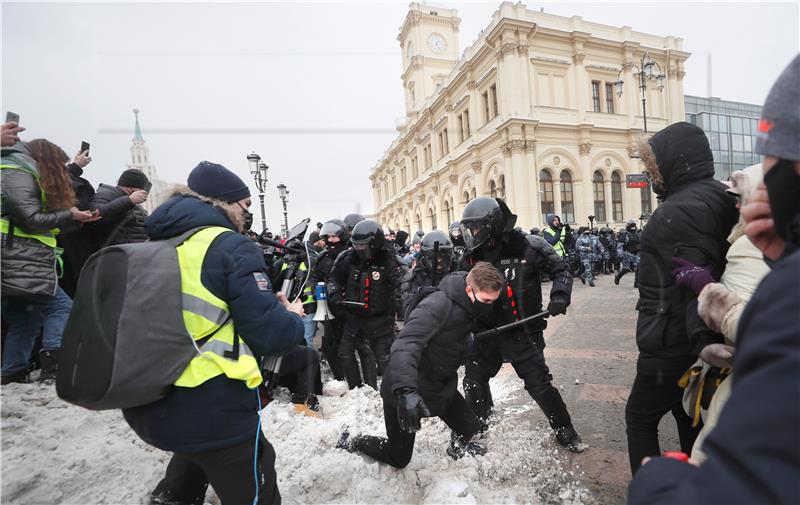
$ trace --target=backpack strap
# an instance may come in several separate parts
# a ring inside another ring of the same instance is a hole
[[[200,231],[204,229],[209,228],[209,226],[200,226],[186,231],[183,233],[174,237],[164,240],[166,242],[176,247],[181,245],[195,234]]]

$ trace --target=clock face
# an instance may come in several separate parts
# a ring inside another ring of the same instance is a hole
[[[414,49],[413,42],[408,42],[407,46],[406,55],[409,60],[413,57],[414,53]]]
[[[432,33],[428,38],[428,44],[430,48],[434,53],[439,54],[443,53],[446,48],[446,42],[444,38],[441,34],[437,33]]]

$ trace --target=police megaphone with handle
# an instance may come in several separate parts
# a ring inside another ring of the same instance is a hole
[[[334,319],[334,314],[329,310],[328,303],[327,290],[324,282],[318,282],[314,289],[314,294],[317,304],[317,309],[313,321],[325,321]]]

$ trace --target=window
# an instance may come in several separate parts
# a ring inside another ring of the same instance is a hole
[[[610,114],[614,114],[614,95],[613,84],[606,82],[605,85],[606,112]]]
[[[462,114],[463,118],[463,130],[464,128],[465,137],[463,138],[467,138],[471,136],[471,133],[469,119],[469,110],[467,109],[466,108]]]
[[[491,181],[490,182],[490,189],[489,193],[492,198],[497,198],[497,189],[496,184],[493,180]]]
[[[560,175],[561,189],[562,221],[565,223],[572,223],[576,222],[575,217],[575,212],[573,192],[572,179],[571,173],[567,170],[563,170]]]
[[[619,222],[623,221],[622,183],[620,173],[615,171],[612,175],[611,180],[611,190],[613,221]]]
[[[423,228],[422,219],[420,214],[418,212],[416,215],[416,220],[417,230],[422,230]]]
[[[437,227],[436,211],[435,207],[431,207],[430,209],[429,207],[429,217],[431,224],[431,229],[436,231]]]
[[[497,100],[497,96],[496,85],[493,84],[489,89],[490,95],[492,100],[493,110],[492,118],[497,116],[499,112]]]
[[[445,215],[447,222],[446,224],[448,225],[454,221],[454,209],[452,203],[446,198],[443,204]]]
[[[426,149],[425,155],[426,161],[426,168],[429,168],[428,169],[432,167],[432,152],[431,143],[428,143],[425,149]]]
[[[397,193],[396,176],[392,174],[391,179],[392,195],[394,195]]]
[[[418,167],[418,157],[415,155],[412,159],[412,167],[411,165],[412,172],[412,179],[410,180],[414,180],[419,176]]]
[[[465,140],[470,136],[469,121],[469,114],[468,110],[464,110],[458,117],[459,135],[459,142],[463,142]]]
[[[498,189],[498,198],[505,199],[506,195],[505,186],[505,179],[504,175],[499,176]]]
[[[468,203],[470,200],[470,196],[469,191],[465,191],[463,194],[463,199],[464,203]]]
[[[407,183],[406,176],[406,170],[405,166],[404,166],[400,168],[400,180],[401,188],[405,187]]]
[[[491,118],[491,115],[489,101],[488,91],[482,94],[482,98],[484,109],[484,115],[485,119],[484,123],[488,122]]]
[[[642,213],[649,216],[652,212],[651,191],[649,186],[641,188],[641,203]]]
[[[447,136],[448,136],[447,128],[443,128],[438,134],[440,147],[440,159],[446,155],[449,151],[448,140]]]
[[[601,172],[597,171],[593,176],[594,211],[594,215],[597,222],[606,221],[605,204],[604,179]]]
[[[600,81],[592,81],[591,85],[592,87],[592,92],[593,112],[601,112],[600,87]]]
[[[551,174],[548,170],[542,170],[540,173],[540,183],[541,203],[542,223],[547,223],[547,214],[554,214],[555,212],[553,193],[553,182]]]

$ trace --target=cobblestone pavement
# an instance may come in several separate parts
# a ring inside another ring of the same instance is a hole
[[[637,290],[633,289],[633,275],[626,275],[616,287],[612,275],[599,275],[594,288],[576,281],[568,314],[550,319],[545,333],[547,362],[554,377],[554,385],[560,389],[576,427],[589,447],[584,453],[574,454],[567,451],[559,451],[565,463],[592,492],[598,504],[625,504],[630,475],[624,417],[624,408],[635,373],[637,350],[635,340]],[[679,450],[676,430],[671,417],[665,417],[660,427],[662,450]],[[539,409],[532,409],[536,422],[547,428],[546,420]],[[518,393],[520,402],[532,402],[520,382]],[[500,374],[514,374],[513,369],[507,364]],[[543,284],[544,295],[549,292],[550,284]]]

